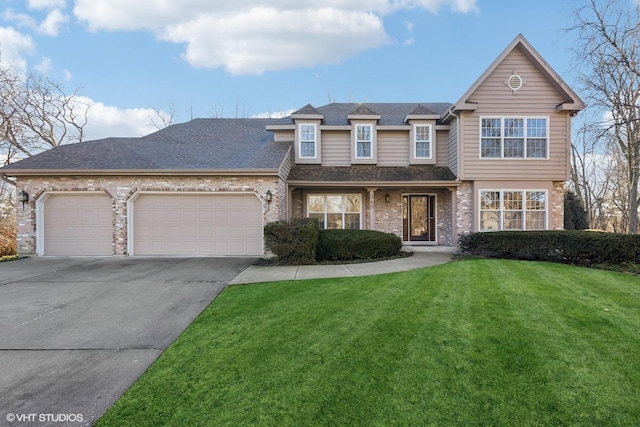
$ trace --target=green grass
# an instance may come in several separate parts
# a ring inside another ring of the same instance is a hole
[[[216,425],[335,426],[444,425],[479,426],[592,426],[637,425],[640,418],[640,278],[619,273],[554,264],[482,259],[467,260],[415,271],[372,277],[270,283],[227,288],[214,302],[103,417],[98,426]]]

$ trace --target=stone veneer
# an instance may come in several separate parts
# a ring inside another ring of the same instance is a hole
[[[36,254],[36,203],[45,192],[71,191],[75,192],[92,191],[106,192],[112,199],[113,215],[114,255],[127,255],[127,200],[138,191],[195,192],[254,192],[263,202],[263,224],[286,218],[285,183],[277,177],[225,177],[203,176],[75,176],[71,177],[20,177],[17,182],[17,191],[25,190],[30,196],[29,203],[16,209],[17,217],[17,249],[20,254]],[[273,198],[268,207],[264,200],[264,195],[268,189],[273,193]]]

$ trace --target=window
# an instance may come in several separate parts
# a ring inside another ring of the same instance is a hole
[[[299,137],[300,143],[299,158],[316,158],[316,124],[301,124],[299,127]]]
[[[373,158],[373,136],[372,125],[356,125],[356,158]]]
[[[548,118],[481,118],[480,158],[546,158],[548,142]]]
[[[545,230],[547,213],[547,191],[525,191],[515,190],[495,191],[480,191],[480,231],[514,230]]]
[[[309,218],[314,218],[318,219],[320,229],[361,229],[361,195],[355,194],[351,195],[327,194],[323,195],[319,194],[310,194],[308,197],[307,209]]]
[[[416,159],[427,159],[431,158],[431,125],[415,125],[414,130],[414,155]]]

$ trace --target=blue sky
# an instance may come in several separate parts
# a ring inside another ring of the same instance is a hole
[[[521,1],[487,0],[325,0],[319,9],[318,2],[306,0],[234,1],[190,0],[4,0],[0,9],[0,62],[24,72],[34,69],[63,84],[68,93],[77,90],[91,106],[87,134],[89,139],[111,136],[138,136],[155,130],[149,123],[156,111],[167,112],[175,108],[174,122],[183,122],[192,117],[248,117],[292,111],[308,103],[318,106],[331,102],[455,102],[520,32],[573,89],[578,89],[571,66],[573,36],[561,30],[570,24],[571,2],[554,0]]]

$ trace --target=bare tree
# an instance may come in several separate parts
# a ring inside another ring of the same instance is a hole
[[[638,233],[638,184],[640,180],[640,15],[639,3],[617,0],[598,1],[590,0],[586,5],[576,10],[575,17],[575,25],[569,29],[577,34],[578,42],[575,51],[580,64],[585,67],[581,76],[590,104],[600,109],[603,116],[602,127],[606,131],[609,142],[617,146],[616,152],[624,163],[625,174],[617,185],[616,197],[624,197],[626,200],[616,200],[617,205],[624,206],[628,220],[627,233]]]
[[[4,157],[4,163],[8,164],[17,157],[27,157],[41,151],[66,143],[81,142],[84,137],[84,127],[87,122],[88,105],[79,101],[77,93],[66,95],[58,84],[45,77],[30,73],[23,79],[11,68],[0,68],[0,151]]]
[[[172,100],[169,107],[169,112],[167,113],[162,110],[153,107],[154,115],[149,115],[149,120],[150,124],[158,130],[171,126],[174,122],[176,111],[175,103]]]
[[[81,102],[77,92],[67,96],[62,90],[61,86],[46,77],[31,73],[23,77],[10,68],[0,66],[0,163],[5,165],[17,160],[66,143],[82,142],[84,135],[84,128],[87,122],[88,105]],[[13,212],[14,205],[12,197],[15,192],[15,183],[9,179],[2,179],[0,183],[0,222],[5,223],[13,219],[7,212]]]

